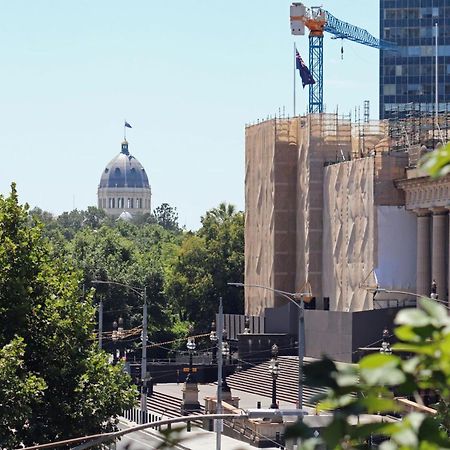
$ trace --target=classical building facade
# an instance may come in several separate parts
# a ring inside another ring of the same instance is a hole
[[[106,211],[108,215],[118,217],[125,212],[132,216],[151,212],[151,189],[146,171],[142,165],[135,157],[130,154],[128,142],[125,140],[121,145],[121,152],[112,160],[108,163],[101,176],[98,191],[98,207]]]
[[[406,208],[415,214],[417,223],[417,258],[416,262],[417,294],[429,296],[432,280],[436,281],[438,298],[442,300],[448,300],[448,294],[450,290],[449,283],[450,279],[448,271],[450,250],[449,245],[449,221],[450,197],[450,176],[448,175],[440,179],[431,179],[418,169],[409,169],[405,179],[397,181],[397,186],[406,193]]]

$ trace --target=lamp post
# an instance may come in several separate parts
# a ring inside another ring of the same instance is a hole
[[[248,316],[245,316],[244,325],[244,329],[243,334],[250,334],[250,320]]]
[[[140,288],[114,281],[92,280],[92,284],[102,284],[122,286],[130,290],[136,294],[142,299],[143,303],[142,332],[142,347],[141,370],[141,392],[140,407],[143,421],[147,410],[147,336],[148,320],[147,313],[148,315],[146,293],[146,286]],[[99,319],[99,325],[103,322],[103,318]],[[152,391],[151,377],[150,379],[150,388]],[[101,335],[102,330],[99,328],[99,335]],[[103,304],[100,311],[103,313]]]
[[[124,330],[123,326],[124,322],[122,317],[119,317],[118,321],[114,320],[112,326],[112,330],[113,352],[113,365],[116,365],[118,360],[122,357],[122,345],[119,345],[119,341],[124,338]]]
[[[118,330],[118,325],[117,321],[114,320],[112,326],[112,332],[113,352],[113,365],[116,365],[117,363],[117,350]]]
[[[269,367],[269,372],[272,377],[272,404],[270,405],[270,409],[278,409],[278,405],[276,399],[276,382],[279,374],[279,370],[278,351],[278,346],[274,343],[271,350],[272,356]]]
[[[284,291],[261,285],[254,284],[234,283],[227,283],[228,285],[238,287],[254,287],[270,291],[276,293],[285,298],[299,309],[298,334],[298,397],[297,401],[299,410],[303,408],[303,385],[302,381],[303,375],[303,361],[305,353],[305,338],[304,315],[304,303],[303,296],[311,296],[310,292],[293,293]],[[300,303],[297,303],[296,300],[300,300]],[[300,416],[299,420],[303,419]]]
[[[194,337],[188,337],[187,343],[187,347],[189,352],[189,371],[188,375],[186,379],[186,383],[194,383],[195,381],[195,377],[193,373],[193,352],[196,348],[195,339]]]
[[[389,332],[387,328],[384,328],[382,335],[382,342],[381,344],[380,353],[384,354],[388,354],[388,355],[392,354],[392,351],[389,340]]]
[[[218,337],[216,331],[216,325],[214,320],[211,325],[211,329],[210,336],[209,336],[212,346],[212,364],[215,365],[217,361],[216,356],[217,358],[217,345]]]
[[[227,383],[226,376],[227,378],[227,371],[226,367],[227,361],[229,364],[230,351],[230,347],[229,342],[226,341],[226,331],[224,328],[223,333],[223,340],[222,347],[221,351],[223,359],[224,365],[223,375],[222,388],[222,400],[228,401],[231,400],[231,391]]]

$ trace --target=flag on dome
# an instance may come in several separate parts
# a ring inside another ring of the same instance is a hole
[[[128,128],[132,128],[132,126],[126,121],[125,120],[125,125],[124,126]]]
[[[303,88],[307,85],[315,84],[316,83],[311,74],[307,66],[306,66],[297,49],[296,50],[296,67],[299,71],[302,82]]]

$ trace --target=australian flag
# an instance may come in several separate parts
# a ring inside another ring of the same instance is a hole
[[[132,126],[126,121],[125,120],[124,126],[128,128],[132,128]]]
[[[298,51],[296,49],[296,67],[299,71],[302,81],[303,88],[307,85],[315,84],[316,83],[311,74],[308,68],[305,64]]]

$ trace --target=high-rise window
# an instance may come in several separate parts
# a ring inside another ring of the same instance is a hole
[[[396,117],[401,114],[400,110],[410,105],[414,110],[433,111],[435,107],[435,24],[438,23],[438,110],[450,110],[450,99],[446,88],[450,85],[450,0],[380,0],[380,35],[385,39],[396,43],[398,47],[398,52],[380,51],[380,118]]]

